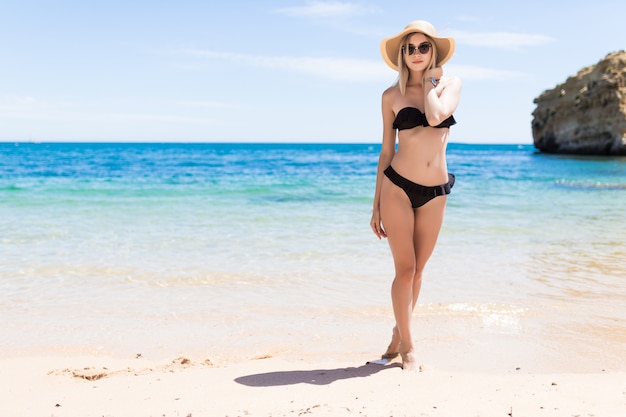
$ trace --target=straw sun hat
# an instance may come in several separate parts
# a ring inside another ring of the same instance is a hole
[[[385,62],[393,69],[398,71],[398,54],[403,37],[408,34],[415,33],[422,33],[430,37],[436,45],[438,55],[436,65],[441,66],[451,58],[455,49],[455,40],[451,37],[437,37],[434,26],[428,22],[423,20],[417,20],[408,24],[403,31],[392,37],[383,39],[380,45],[381,53]]]

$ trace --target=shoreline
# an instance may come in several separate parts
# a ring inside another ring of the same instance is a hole
[[[367,364],[380,356],[389,335],[388,318],[373,320],[365,328],[353,328],[350,320],[338,326],[319,326],[316,334],[282,335],[274,346],[252,337],[236,355],[223,345],[207,348],[198,343],[165,351],[142,349],[133,354],[81,349],[27,351],[0,359],[0,388],[8,398],[0,403],[0,415],[15,417],[49,416],[54,417],[159,417],[318,416],[406,416],[557,417],[622,415],[626,409],[626,368],[624,360],[611,362],[609,352],[583,351],[559,338],[557,345],[546,347],[528,334],[522,324],[515,333],[497,332],[492,328],[434,315],[416,322],[422,338],[416,343],[419,372],[403,372],[398,358],[386,365]]]
[[[72,332],[42,333],[42,327],[6,327],[4,345],[0,345],[0,352],[4,358],[60,357],[100,357],[124,360],[138,356],[158,361],[168,361],[181,356],[192,358],[196,362],[208,359],[217,366],[234,364],[261,357],[279,358],[296,362],[343,361],[347,358],[377,359],[389,342],[393,320],[390,309],[381,307],[372,310],[340,309],[325,307],[297,310],[284,306],[270,310],[256,308],[231,314],[227,319],[223,315],[180,316],[177,321],[160,319],[126,321],[85,331],[86,323]],[[580,372],[588,373],[626,371],[626,359],[623,355],[623,345],[626,335],[620,326],[623,321],[592,323],[576,315],[552,314],[553,309],[539,310],[516,306],[477,304],[419,304],[413,321],[417,357],[430,368],[456,372],[508,372],[519,368],[527,372],[557,373]]]
[[[65,340],[64,345],[42,344],[41,335],[31,335],[40,343],[21,350],[0,349],[0,388],[9,400],[0,401],[0,415],[15,417],[127,417],[352,416],[436,416],[527,417],[618,416],[626,411],[626,358],[622,358],[623,334],[614,331],[609,339],[604,328],[599,334],[588,327],[581,328],[577,317],[570,317],[573,328],[558,320],[546,322],[551,315],[517,306],[482,306],[422,304],[414,318],[417,359],[420,372],[402,372],[398,359],[385,366],[365,363],[378,359],[389,341],[393,319],[387,307],[367,312],[358,309],[341,311],[327,307],[305,310],[295,317],[286,306],[271,311],[252,309],[227,320],[205,322],[205,315],[195,320],[177,320],[166,326],[157,319],[146,333],[122,326],[113,327],[97,341],[107,341],[106,335],[116,334],[116,342],[107,348],[91,340]],[[24,343],[25,329],[13,339]]]

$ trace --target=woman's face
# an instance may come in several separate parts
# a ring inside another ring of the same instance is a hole
[[[409,69],[416,71],[424,71],[430,63],[433,51],[433,47],[431,43],[425,35],[421,33],[415,33],[409,37],[408,42],[404,48],[403,57]]]

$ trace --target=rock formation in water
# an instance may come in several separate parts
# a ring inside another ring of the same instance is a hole
[[[626,51],[620,51],[609,54],[595,65],[582,69],[574,76],[570,77],[563,83],[550,90],[544,92],[533,101],[537,106],[533,113],[532,132],[535,147],[543,152],[556,153],[599,155],[626,155]]]

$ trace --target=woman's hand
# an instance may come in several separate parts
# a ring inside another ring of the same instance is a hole
[[[436,79],[436,80],[440,80],[443,76],[443,68],[441,67],[435,67],[428,71],[426,75],[427,79],[429,79],[432,77]]]
[[[380,214],[378,210],[374,211],[373,212],[371,220],[370,225],[375,235],[380,239],[385,238],[387,237],[386,233],[383,228],[381,223]]]

